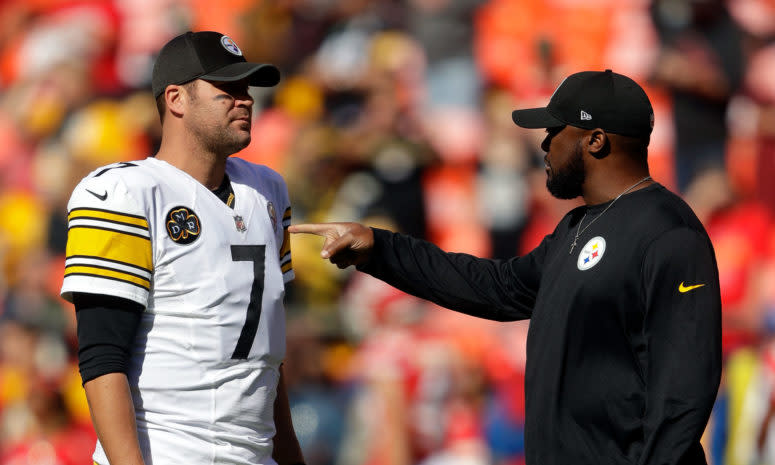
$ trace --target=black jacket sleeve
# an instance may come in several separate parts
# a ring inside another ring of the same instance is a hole
[[[405,292],[460,312],[483,318],[500,321],[510,321],[530,318],[538,289],[547,239],[529,255],[504,261],[478,258],[468,254],[444,252],[434,244],[408,236],[374,228],[374,247],[368,262],[359,266],[359,270],[369,274]]]
[[[712,247],[707,236],[689,228],[679,228],[662,235],[650,245],[644,258],[643,272],[646,307],[644,330],[647,346],[647,353],[645,370],[647,399],[643,420],[644,450],[638,465],[696,464],[705,462],[700,440],[714,404],[721,374],[721,306],[717,267]]]
[[[83,383],[108,373],[120,372],[126,373],[132,344],[135,338],[143,309],[141,305],[129,300],[111,296],[81,293],[73,293],[73,300],[76,310],[79,368]]]

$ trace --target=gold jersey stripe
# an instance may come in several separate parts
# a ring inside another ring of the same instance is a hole
[[[68,213],[68,221],[78,218],[91,219],[99,219],[137,226],[148,230],[148,223],[146,219],[142,217],[134,215],[129,215],[124,213],[107,210],[86,208],[75,208]]]
[[[281,270],[283,274],[291,270],[292,268],[292,263],[293,262],[289,261],[288,262],[283,265],[282,264]]]
[[[132,265],[148,271],[153,269],[151,244],[150,239],[119,231],[85,227],[69,228],[66,250],[66,257],[83,256],[95,256],[111,261],[116,261]]]
[[[102,271],[94,271],[95,270],[104,270],[108,272],[119,273],[117,274],[126,275],[138,279],[142,281],[149,282],[149,278],[143,275],[138,274],[118,269],[108,266],[99,265],[95,264],[70,264],[65,267],[66,272],[71,269],[77,268],[81,269],[75,273],[84,273],[86,268],[92,268],[94,273],[95,274],[103,275]]]
[[[291,242],[290,239],[290,235],[289,231],[285,228],[284,233],[283,241],[280,252],[280,256],[281,258],[288,254],[290,251]]]
[[[142,268],[137,266],[130,263],[107,259],[103,257],[98,256],[78,255],[72,255],[67,257],[68,260],[79,261],[76,259],[87,259],[98,260],[104,262],[114,263],[144,271],[151,272],[152,270]]]
[[[64,275],[66,277],[73,275],[76,276],[89,276],[109,279],[127,283],[144,288],[146,290],[150,290],[150,281],[144,278],[124,272],[90,265],[74,265],[66,267]]]

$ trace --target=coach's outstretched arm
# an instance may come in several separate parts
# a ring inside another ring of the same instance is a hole
[[[296,225],[289,228],[291,233],[310,233],[326,238],[320,255],[343,269],[353,264],[361,271],[371,275],[403,291],[456,311],[487,319],[506,321],[530,318],[540,280],[540,265],[545,247],[541,246],[527,256],[505,261],[486,259],[463,253],[447,253],[432,243],[406,235],[379,229],[373,229],[357,223],[322,223]]]

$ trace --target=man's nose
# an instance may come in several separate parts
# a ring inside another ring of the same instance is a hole
[[[541,148],[544,152],[548,152],[550,148],[551,140],[551,135],[547,135],[541,144]]]
[[[235,100],[235,106],[251,107],[255,101],[249,93],[243,93],[245,94],[236,95],[234,96]]]

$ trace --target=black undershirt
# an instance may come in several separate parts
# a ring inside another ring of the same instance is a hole
[[[127,299],[106,295],[82,293],[73,293],[73,302],[76,308],[79,369],[84,384],[93,379],[106,374],[116,372],[127,373],[129,352],[135,337],[143,310],[143,306]]]
[[[73,302],[76,310],[79,368],[83,384],[102,375],[116,372],[127,373],[131,347],[136,335],[144,307],[136,302],[126,299],[107,295],[83,293],[73,293]],[[228,206],[233,209],[235,205],[235,195],[228,175],[224,173],[224,178],[220,186],[212,192]]]
[[[235,204],[235,195],[231,184],[230,179],[227,174],[224,174],[223,180],[220,186],[212,192],[228,206],[234,210]]]

